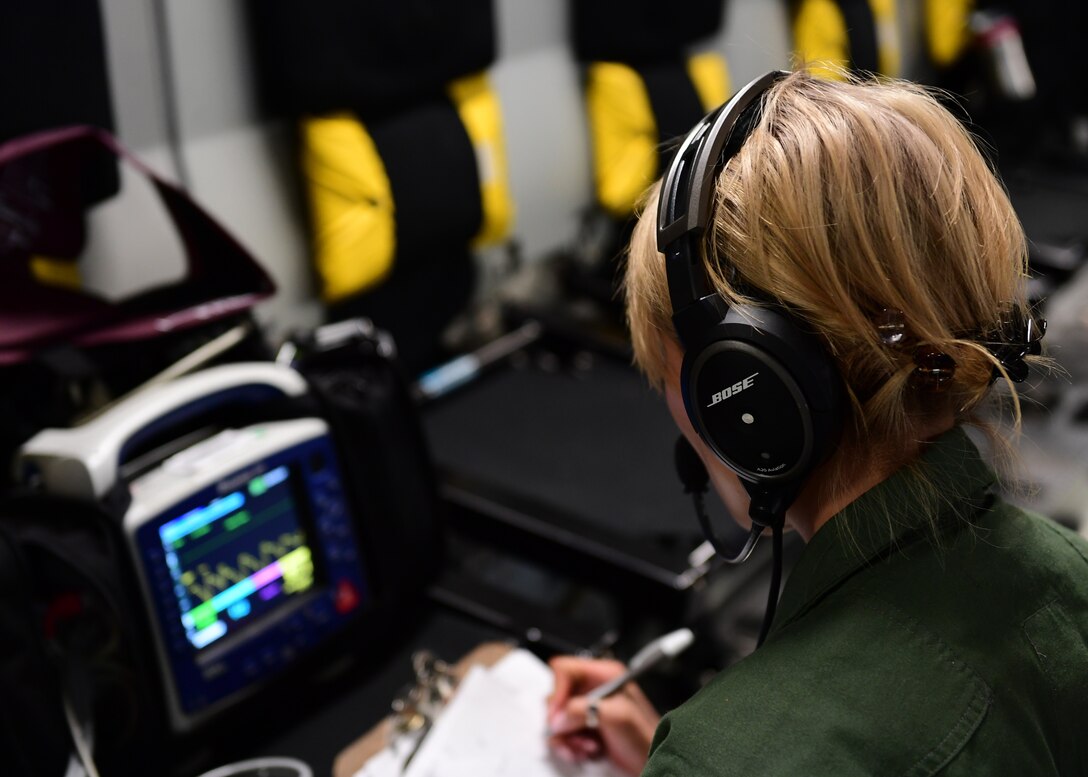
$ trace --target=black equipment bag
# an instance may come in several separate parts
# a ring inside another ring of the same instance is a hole
[[[364,319],[353,319],[321,327],[315,334],[298,339],[294,366],[304,375],[333,433],[343,472],[350,474],[347,485],[353,504],[358,506],[357,524],[364,553],[378,590],[379,610],[390,607],[381,617],[394,618],[400,603],[417,598],[437,575],[443,556],[443,526],[437,476],[408,377],[397,355],[393,339]],[[395,554],[378,549],[396,549]]]

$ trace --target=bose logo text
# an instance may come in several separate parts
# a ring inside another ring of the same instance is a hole
[[[731,386],[715,393],[707,407],[711,407],[732,396],[744,390],[752,387],[754,383],[754,378],[760,373],[756,372]]]

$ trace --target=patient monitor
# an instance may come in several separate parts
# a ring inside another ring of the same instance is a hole
[[[151,627],[170,722],[175,731],[187,731],[270,682],[364,613],[371,597],[356,528],[328,423],[322,418],[306,414],[195,432],[200,418],[224,409],[252,419],[254,405],[304,398],[308,385],[294,369],[255,362],[218,367],[139,392],[78,428],[45,430],[24,445],[17,464],[22,482],[47,492],[109,503],[119,516]]]

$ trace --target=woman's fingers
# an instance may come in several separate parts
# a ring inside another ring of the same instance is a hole
[[[602,753],[625,772],[634,775],[639,773],[645,764],[652,738],[660,716],[635,684],[629,683],[621,692],[596,702],[598,725],[593,729],[586,728],[587,712],[590,702],[585,696],[572,697],[554,716],[550,744],[560,758],[577,761],[595,757]],[[595,742],[600,742],[601,750],[597,749]]]
[[[573,656],[559,656],[551,659],[549,663],[553,671],[555,682],[554,690],[548,701],[548,718],[549,722],[571,697],[585,694],[594,688],[623,674],[625,667],[619,661],[578,658]]]

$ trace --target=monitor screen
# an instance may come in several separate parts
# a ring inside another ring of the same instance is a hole
[[[315,585],[314,566],[290,466],[282,465],[252,478],[236,489],[161,525],[158,531],[173,582],[185,635],[194,649],[201,650],[311,589]]]

